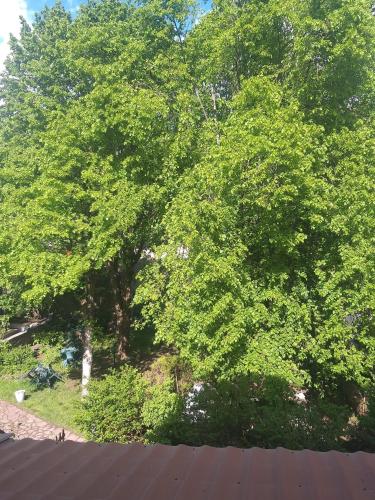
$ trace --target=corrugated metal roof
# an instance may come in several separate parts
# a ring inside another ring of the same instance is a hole
[[[0,445],[0,500],[78,499],[91,500],[117,499],[142,500],[302,500],[375,500],[375,455],[361,452],[349,454],[335,452],[291,451],[280,448],[274,450],[201,447],[197,448],[180,445],[175,447],[162,445],[148,446],[137,444],[127,445],[66,442],[58,444],[52,441],[35,441],[27,439],[19,441],[6,441]]]

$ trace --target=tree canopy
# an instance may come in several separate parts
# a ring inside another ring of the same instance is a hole
[[[150,327],[155,330],[156,340],[176,348],[198,379],[228,381],[251,374],[281,378],[296,387],[308,387],[324,396],[337,395],[337,387],[353,384],[363,392],[374,384],[375,348],[374,314],[375,280],[375,161],[374,122],[375,19],[371,0],[218,0],[206,14],[191,0],[146,0],[138,3],[115,0],[89,0],[73,19],[59,2],[38,14],[31,26],[24,21],[19,39],[12,38],[11,49],[0,83],[0,273],[1,311],[5,319],[35,309],[51,311],[60,297],[72,297],[80,318],[88,325],[99,321],[117,339],[119,356],[127,354],[130,331]]]

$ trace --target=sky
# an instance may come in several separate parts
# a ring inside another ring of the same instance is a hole
[[[19,32],[20,25],[19,20],[19,16],[24,16],[27,20],[32,21],[34,14],[42,9],[46,5],[50,6],[54,4],[55,0],[0,0],[0,73],[3,68],[3,63],[9,50],[8,46],[9,32],[17,36]],[[64,6],[74,14],[81,3],[84,3],[85,0],[63,0]]]

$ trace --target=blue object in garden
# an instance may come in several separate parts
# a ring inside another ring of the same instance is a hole
[[[57,380],[63,380],[58,373],[54,371],[51,365],[45,366],[38,362],[38,366],[29,371],[27,375],[31,380],[31,382],[39,388],[46,387],[52,387]]]
[[[73,365],[77,360],[77,356],[79,351],[77,347],[71,346],[67,346],[60,350],[61,354],[63,366],[66,367]]]

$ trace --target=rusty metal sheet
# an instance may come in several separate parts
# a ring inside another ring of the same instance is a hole
[[[0,500],[74,500],[272,500],[375,500],[375,455],[361,452],[351,454],[335,452],[292,451],[281,448],[270,450],[255,448],[250,449],[201,447],[197,448],[180,445],[175,447],[162,445],[146,446],[139,444],[126,445],[64,442],[24,440],[0,443]]]

